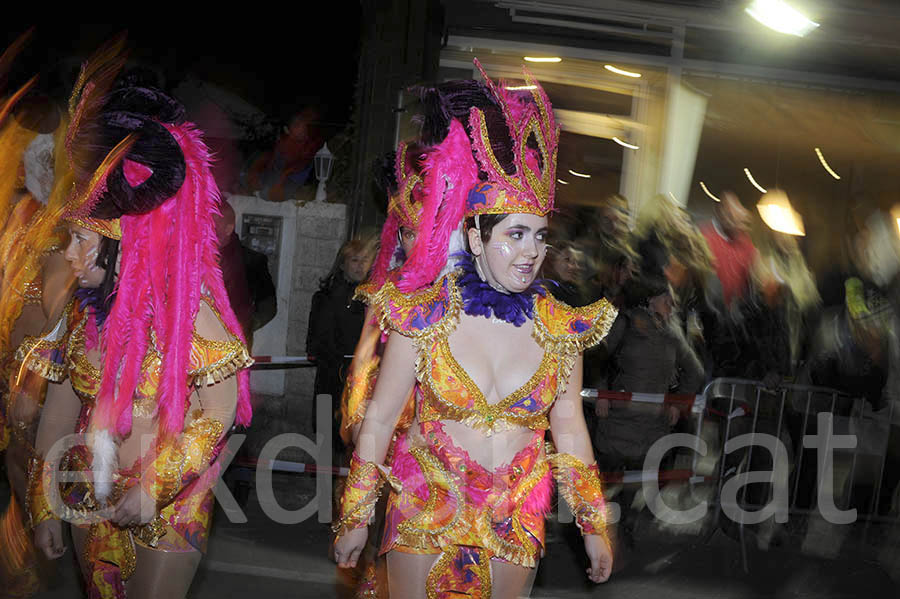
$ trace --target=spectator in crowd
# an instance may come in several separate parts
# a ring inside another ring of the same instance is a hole
[[[619,314],[604,345],[606,372],[597,385],[608,390],[660,394],[673,390],[679,393],[697,393],[703,382],[703,367],[672,318],[674,303],[667,281],[659,275],[646,275],[628,285],[625,308]],[[679,420],[680,412],[676,404],[662,406],[633,402],[611,402],[606,399],[598,399],[595,405],[596,420],[593,435],[597,460],[601,470],[612,471],[643,468],[643,460],[652,444],[670,431]],[[625,512],[618,531],[627,543],[630,539],[632,519]],[[628,498],[633,500],[634,492],[629,491]],[[625,508],[631,501],[619,502]]]
[[[709,297],[719,297],[717,280],[712,265],[712,258],[703,236],[692,222],[688,213],[667,196],[659,194],[643,208],[637,224],[634,245],[638,251],[641,272],[648,276],[665,276],[672,287],[676,306],[675,315],[695,349],[700,350],[703,344],[703,331],[719,316]]]
[[[248,346],[252,348],[252,334],[275,317],[277,310],[277,302],[275,286],[268,268],[268,256],[243,245],[235,231],[235,212],[229,203],[223,199],[220,206],[221,215],[216,218],[216,232],[220,254],[221,265],[225,286],[234,311],[244,333]]]
[[[334,413],[339,406],[347,370],[365,319],[365,305],[354,298],[356,286],[363,281],[371,266],[374,256],[374,244],[370,241],[355,239],[344,243],[339,251],[332,269],[320,283],[320,288],[312,297],[307,338],[307,353],[317,366],[314,388],[314,397],[323,394],[330,395],[332,403],[330,410],[332,426],[332,442],[337,454],[341,453],[341,442],[339,432],[339,422]],[[318,419],[318,401],[313,404],[313,428],[317,433]]]
[[[730,191],[722,193],[721,202],[714,204],[714,218],[700,228],[713,257],[713,264],[722,289],[722,298],[725,308],[730,309],[738,301],[747,298],[750,281],[750,272],[757,255],[757,251],[748,233],[750,222],[750,214],[742,205],[737,195]]]
[[[803,451],[801,444],[803,434],[816,435],[817,425],[815,414],[822,411],[834,413],[837,420],[849,418],[851,411],[851,397],[863,397],[869,405],[865,410],[870,413],[882,411],[885,407],[888,384],[891,316],[889,302],[875,287],[856,278],[850,278],[845,283],[845,306],[826,309],[812,337],[807,358],[797,375],[798,383],[835,389],[850,394],[845,398],[838,398],[833,405],[831,396],[816,396],[809,398],[804,394],[793,398],[790,418],[791,432],[797,451]],[[817,471],[815,451],[806,449],[803,455],[798,503],[799,507],[810,507],[815,496]],[[885,489],[887,495],[881,505],[890,507],[889,489]],[[870,446],[876,440],[870,439],[866,441]]]
[[[791,372],[790,341],[786,325],[771,303],[778,299],[776,295],[766,296],[763,289],[755,285],[752,274],[758,259],[758,252],[748,233],[751,216],[733,192],[724,192],[720,203],[715,204],[714,219],[700,228],[713,258],[713,265],[721,292],[721,298],[710,297],[715,308],[722,314],[719,318],[705,320],[703,325],[710,329],[705,331],[707,368],[713,377],[738,377],[765,381],[766,386],[774,386]]]
[[[554,297],[571,306],[583,306],[591,302],[583,288],[584,255],[573,242],[564,240],[549,247],[545,264],[544,277],[552,282],[551,287]]]
[[[313,169],[313,158],[324,142],[321,132],[316,125],[318,114],[316,108],[308,107],[292,117],[283,134],[276,143],[273,149],[259,157],[250,168],[248,175],[248,185],[251,191],[262,190],[270,201],[283,201],[288,198],[307,181]]]
[[[682,235],[675,235],[668,242],[668,259],[663,272],[672,287],[676,305],[675,314],[687,339],[701,358],[705,347],[705,331],[714,328],[714,324],[720,315],[711,298],[721,297],[720,285],[712,265],[712,259],[704,238],[697,228],[693,226]]]
[[[614,194],[604,199],[587,225],[587,233],[579,241],[579,247],[585,252],[585,292],[589,301],[604,297],[619,308],[623,303],[622,286],[632,276],[636,263],[636,256],[630,244],[628,202],[622,195]]]
[[[763,238],[765,242],[761,243],[760,257],[752,271],[755,287],[759,292],[769,309],[775,312],[776,319],[785,326],[790,356],[789,375],[794,373],[803,354],[806,337],[811,319],[817,315],[822,302],[814,281],[795,237],[766,228]]]

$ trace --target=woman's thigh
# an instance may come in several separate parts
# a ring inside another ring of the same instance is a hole
[[[426,581],[430,570],[441,554],[412,554],[393,550],[387,553],[387,566],[389,591],[391,599],[423,599],[426,595]]]
[[[431,569],[440,557],[440,554],[417,554],[403,553],[395,550],[387,553],[389,590],[391,599],[423,599],[426,595],[426,582]],[[491,564],[491,599],[516,599],[529,596],[535,577],[537,568],[527,568],[492,559]]]
[[[528,568],[492,559],[491,563],[492,579],[492,599],[517,599],[521,597],[529,597],[536,573],[538,568]]]
[[[173,552],[153,550],[136,544],[136,568],[134,574],[127,582],[127,594],[129,599],[149,599],[156,598],[179,599],[185,597],[201,560],[202,555],[199,551]]]

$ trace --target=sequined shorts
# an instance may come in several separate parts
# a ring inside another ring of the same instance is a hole
[[[402,482],[402,492],[391,492],[386,513],[381,553],[395,549],[407,553],[436,554],[452,546],[469,546],[483,548],[490,557],[526,567],[535,567],[543,549],[545,517],[550,507],[552,480],[544,449],[544,431],[536,431],[528,445],[517,453],[511,464],[489,471],[472,459],[465,450],[454,444],[439,422],[422,422],[416,434],[405,433],[397,439],[391,473]]]

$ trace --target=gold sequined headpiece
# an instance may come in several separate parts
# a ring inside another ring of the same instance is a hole
[[[414,158],[408,144],[401,142],[396,151],[395,166],[394,170],[397,182],[397,191],[389,196],[388,214],[396,216],[401,226],[417,229],[423,208],[421,198],[418,193],[414,193],[422,181],[422,177],[415,167]]]
[[[120,223],[120,219],[97,219],[89,218],[67,217],[67,221],[95,232],[104,237],[116,240],[121,240],[122,235]]]
[[[470,191],[466,206],[466,215],[524,213],[545,215],[553,209],[555,190],[555,176],[560,129],[555,120],[549,98],[532,74],[523,67],[526,89],[514,90],[500,82],[498,86],[487,75],[479,62],[474,61],[493,97],[499,106],[508,127],[515,173],[507,173],[496,157],[485,113],[477,107],[471,107],[469,119],[472,143],[479,169],[488,176],[487,181],[478,184]]]

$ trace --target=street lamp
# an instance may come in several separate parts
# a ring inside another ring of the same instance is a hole
[[[314,155],[314,164],[316,177],[319,182],[315,198],[316,202],[325,202],[327,195],[325,185],[330,175],[334,160],[334,156],[329,150],[326,142],[319,151]]]

